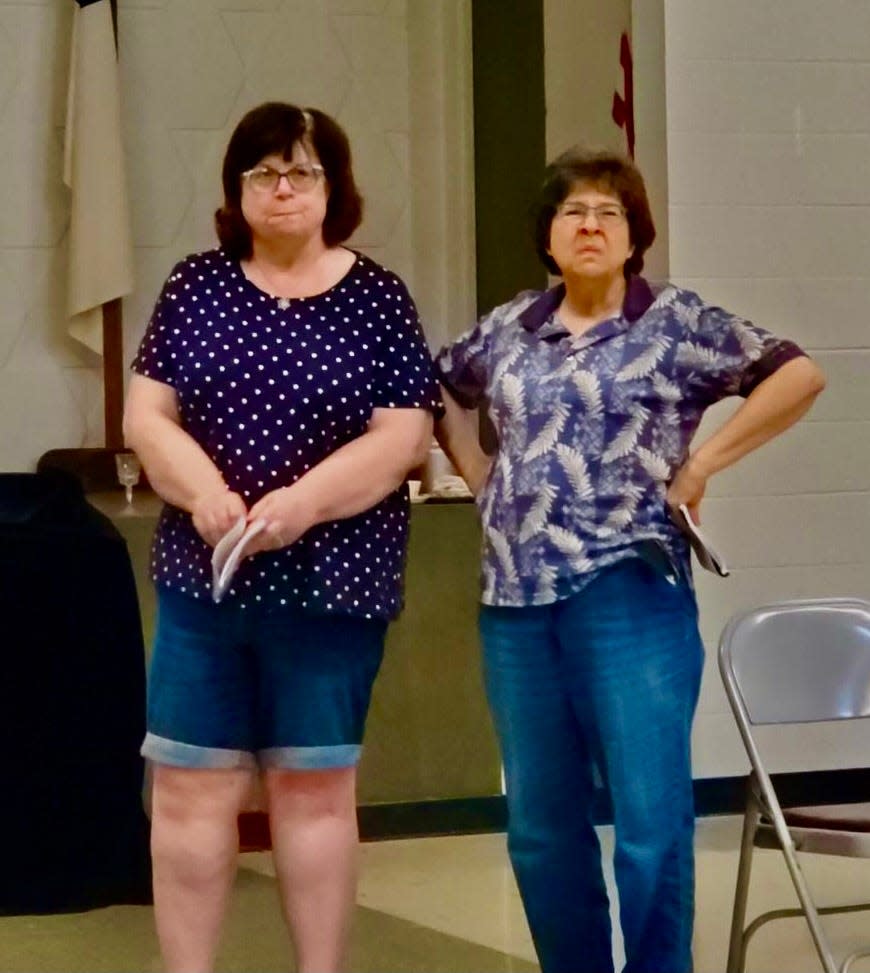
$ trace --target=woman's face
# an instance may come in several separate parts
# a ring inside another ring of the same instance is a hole
[[[316,152],[296,142],[290,161],[275,153],[264,156],[242,181],[241,209],[255,239],[271,242],[294,239],[304,241],[322,233],[322,226],[326,215],[328,188]],[[277,173],[285,174],[278,178]]]
[[[559,206],[551,224],[549,253],[562,272],[563,277],[571,279],[612,279],[623,274],[624,265],[633,252],[627,218],[620,199],[610,191],[587,184],[576,184]]]

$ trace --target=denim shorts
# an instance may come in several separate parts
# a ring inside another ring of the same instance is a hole
[[[349,767],[358,763],[372,688],[383,654],[387,622],[346,616],[310,615],[295,607],[275,609],[240,608],[231,602],[216,605],[162,588],[158,589],[158,621],[148,685],[147,731],[141,754],[157,763],[189,768],[273,768],[301,770]]]

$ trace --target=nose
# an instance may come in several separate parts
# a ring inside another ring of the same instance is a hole
[[[282,173],[284,172],[278,174],[275,186],[273,192],[276,193],[292,193],[294,190],[289,177],[289,173]],[[282,186],[282,183],[286,183],[286,188]]]

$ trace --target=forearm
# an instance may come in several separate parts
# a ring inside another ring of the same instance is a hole
[[[431,442],[432,430],[431,418],[425,413],[414,429],[396,430],[388,427],[372,429],[335,451],[288,488],[294,499],[305,510],[304,519],[309,525],[346,518],[370,509],[400,486],[409,471],[424,460]]]
[[[473,494],[477,495],[482,487],[488,475],[492,460],[484,451],[480,444],[478,430],[478,416],[476,412],[464,409],[446,390],[442,389],[442,397],[445,408],[444,416],[435,426],[435,436],[447,456],[465,480]]]
[[[796,358],[784,365],[760,384],[748,397],[730,419],[693,452],[688,464],[700,475],[706,478],[732,465],[744,456],[787,429],[808,411],[816,397],[824,389],[825,381],[823,373],[809,358]]]
[[[161,414],[153,414],[125,424],[125,442],[138,454],[153,489],[164,501],[190,512],[197,497],[227,489],[220,471],[195,440],[173,420]]]

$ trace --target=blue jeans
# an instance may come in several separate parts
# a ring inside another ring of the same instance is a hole
[[[613,967],[609,906],[591,811],[596,767],[612,798],[616,842],[614,863],[628,973],[690,973],[694,904],[694,816],[690,754],[690,730],[698,695],[704,656],[693,593],[684,583],[672,583],[640,558],[631,558],[605,569],[574,597],[550,605],[512,608],[482,606],[480,619],[486,689],[502,751],[507,785],[509,852],[543,973],[611,973]]]

